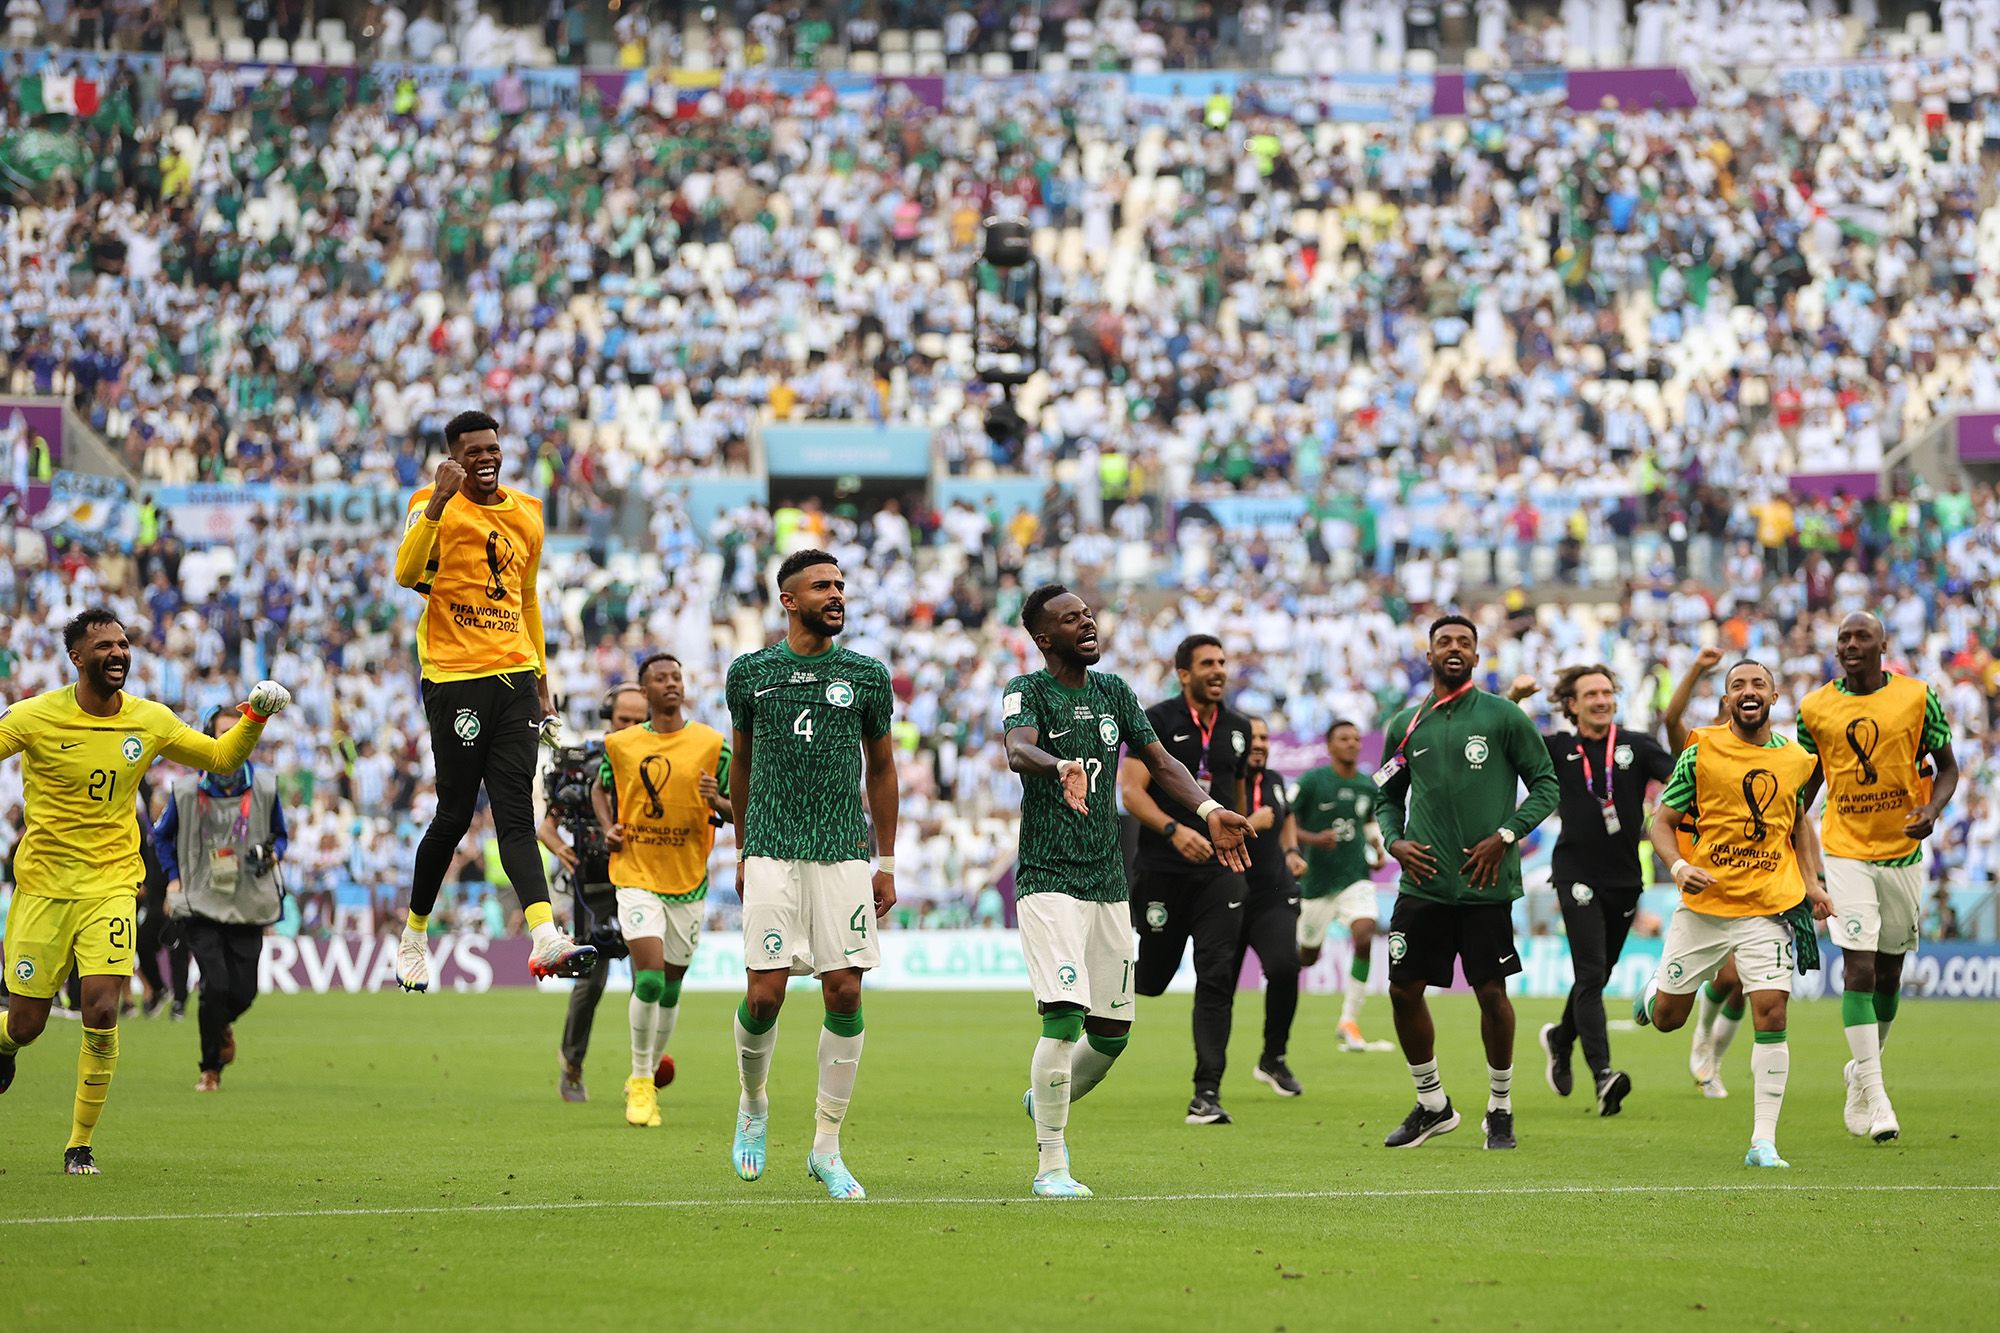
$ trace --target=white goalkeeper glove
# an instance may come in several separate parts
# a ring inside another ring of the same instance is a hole
[[[562,719],[560,715],[552,713],[544,717],[538,725],[538,737],[541,744],[552,749],[560,748],[562,741]]]
[[[263,722],[289,706],[292,701],[291,695],[283,686],[273,681],[265,680],[255,685],[249,694],[247,705],[253,720]]]

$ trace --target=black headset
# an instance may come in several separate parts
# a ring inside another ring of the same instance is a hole
[[[599,712],[599,719],[607,724],[612,721],[615,701],[619,694],[628,691],[642,691],[640,686],[635,682],[622,682],[608,689],[602,700]]]

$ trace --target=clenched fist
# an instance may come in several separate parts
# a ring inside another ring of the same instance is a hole
[[[464,467],[454,460],[447,458],[439,464],[434,477],[433,493],[426,507],[426,515],[433,521],[441,518],[450,499],[463,489],[467,476]]]

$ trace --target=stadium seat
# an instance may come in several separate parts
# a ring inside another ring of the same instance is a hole
[[[854,51],[847,57],[847,67],[851,72],[872,75],[880,72],[881,64],[880,58],[874,51]]]
[[[320,19],[314,26],[315,37],[323,47],[347,39],[347,28],[343,19],[335,17]]]
[[[1407,52],[1405,66],[1409,72],[1421,74],[1432,74],[1437,66],[1436,52],[1426,49],[1412,49]]]
[[[947,68],[947,60],[943,51],[919,51],[912,54],[913,71],[918,74],[943,74]]]
[[[327,63],[334,65],[350,65],[356,60],[356,48],[351,41],[344,40],[325,44],[324,51]]]
[[[256,60],[256,48],[247,37],[233,36],[223,40],[223,55],[225,60],[235,63],[250,63]]]
[[[1012,72],[1013,67],[1011,57],[1006,52],[988,52],[981,57],[980,70],[986,74],[1006,74]]]
[[[1061,52],[1053,52],[1042,55],[1040,62],[1040,68],[1043,72],[1056,73],[1067,73],[1071,68],[1071,63],[1067,55]]]
[[[291,44],[291,58],[294,63],[304,65],[315,65],[323,62],[324,52],[319,42],[309,38],[300,38]]]
[[[190,57],[198,62],[212,62],[221,60],[223,56],[221,44],[213,37],[204,33],[190,33],[187,37]]]
[[[913,53],[944,53],[943,35],[940,31],[933,29],[915,30],[911,35]]]
[[[435,49],[427,63],[436,66],[455,65],[458,61],[458,50],[452,43],[442,43]]]
[[[1905,18],[1904,31],[1909,37],[1920,40],[1931,35],[1933,31],[1931,14],[1922,8],[1918,8],[1909,13]]]
[[[909,31],[900,29],[888,29],[880,33],[879,50],[885,55],[894,52],[909,53],[912,49],[911,35]]]
[[[271,36],[264,39],[256,48],[256,56],[259,61],[267,63],[289,63],[291,57],[289,44],[282,38]]]
[[[225,43],[230,39],[244,35],[241,22],[235,15],[218,13],[211,20],[216,37]]]
[[[899,51],[889,52],[885,51],[882,55],[881,72],[884,76],[908,76],[916,71],[911,53],[907,51]]]

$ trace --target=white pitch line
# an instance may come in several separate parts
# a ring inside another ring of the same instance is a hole
[[[1199,1192],[1096,1197],[1095,1205],[1222,1202],[1504,1197],[1563,1195],[1630,1195],[1730,1193],[1799,1194],[2000,1193],[2000,1184],[1870,1184],[1772,1185],[1745,1183],[1741,1184],[1509,1186],[1407,1189],[1341,1189],[1282,1191]],[[782,1208],[814,1203],[812,1198],[739,1198],[523,1202],[519,1203],[126,1214],[97,1214],[49,1217],[0,1217],[0,1226],[51,1226],[85,1224],[498,1214],[606,1209]],[[1008,1197],[874,1198],[863,1206],[942,1206],[955,1207],[1033,1205],[1036,1200],[1025,1195]]]

